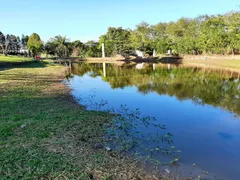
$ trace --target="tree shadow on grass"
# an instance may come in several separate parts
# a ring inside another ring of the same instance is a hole
[[[34,61],[18,62],[12,62],[0,61],[0,71],[14,68],[42,68],[46,67],[48,63],[46,62]]]

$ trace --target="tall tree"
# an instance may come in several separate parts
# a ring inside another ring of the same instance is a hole
[[[99,42],[91,41],[87,41],[89,42],[85,43],[86,48],[86,52],[85,56],[88,57],[101,57],[102,55],[102,53]]]
[[[135,30],[131,33],[131,37],[132,45],[134,48],[134,49],[138,49],[147,52],[151,52],[154,47],[153,40],[153,36],[152,34],[153,32],[150,25],[148,23],[144,22],[141,23],[137,25]]]
[[[5,43],[6,39],[4,34],[0,31],[0,49],[4,54],[5,47]]]
[[[171,49],[177,53],[188,54],[186,53],[191,53],[194,48],[194,41],[195,35],[194,28],[194,24],[192,20],[193,19],[182,18],[175,22],[170,22],[167,26],[166,31],[172,42],[171,47]]]
[[[71,55],[72,51],[71,43],[70,42],[66,37],[67,36],[63,36],[57,35],[59,36],[54,36],[56,37],[51,40],[53,44],[55,44],[56,49],[55,50],[55,51],[57,55],[57,56],[62,58],[65,57],[69,57]]]
[[[31,53],[32,56],[35,56],[43,50],[43,42],[41,40],[39,35],[35,33],[33,33],[29,38],[28,42],[27,43],[28,48]]]
[[[228,13],[225,16],[226,28],[228,39],[228,44],[227,46],[228,48],[232,53],[234,55],[236,50],[237,51],[240,52],[240,13],[238,12],[233,12],[235,11]]]
[[[45,44],[44,49],[44,50],[46,54],[46,56],[51,55],[53,56],[56,55],[56,49],[57,45],[53,42],[51,41],[49,41]]]
[[[3,52],[4,55],[5,53],[6,57],[9,53],[16,54],[19,52],[20,46],[20,42],[19,37],[15,37],[17,36],[10,34],[12,35],[7,34],[5,37],[1,32],[0,37],[0,45]]]
[[[84,44],[85,43],[83,43],[79,40],[77,40],[71,43],[71,44],[73,51],[72,55],[75,57],[79,56],[84,57],[85,56],[85,52],[86,48]]]
[[[116,28],[112,27],[109,27],[107,32],[106,34],[101,36],[100,39],[100,47],[103,42],[105,45],[105,52],[107,56],[113,56],[117,54],[121,54],[123,55],[130,52],[131,51],[130,40],[130,30],[124,29],[121,27]]]
[[[203,53],[218,54],[222,54],[226,53],[227,41],[228,43],[227,36],[226,25],[224,22],[224,17],[219,15],[220,16],[212,16],[208,18],[203,22],[202,23],[200,27],[200,32],[197,40],[199,45],[200,49],[202,49]]]
[[[154,48],[156,49],[157,53],[158,53],[162,54],[167,52],[167,51],[170,47],[171,46],[171,42],[169,38],[167,33],[166,32],[166,28],[167,24],[165,23],[159,23],[155,25],[154,25],[150,28],[152,29],[152,33]]]
[[[28,42],[29,36],[26,35],[26,36],[22,34],[21,43],[21,48],[26,49],[27,48],[27,44]]]

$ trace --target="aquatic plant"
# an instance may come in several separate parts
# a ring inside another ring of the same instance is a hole
[[[145,116],[141,114],[141,110],[139,109],[132,110],[125,105],[121,105],[118,109],[111,108],[107,101],[102,100],[98,101],[95,98],[95,91],[93,88],[92,94],[87,97],[79,97],[78,101],[85,105],[90,110],[105,111],[113,115],[112,119],[109,123],[105,124],[105,130],[104,143],[106,150],[110,151],[111,150],[116,151],[122,153],[126,155],[132,155],[136,158],[140,160],[144,160],[155,164],[157,169],[161,165],[166,165],[173,164],[179,161],[180,157],[178,155],[181,151],[176,149],[173,145],[173,135],[166,131],[166,126],[158,123],[159,122],[155,117]],[[145,129],[145,132],[140,130]]]

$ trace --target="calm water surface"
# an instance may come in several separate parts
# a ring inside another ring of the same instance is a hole
[[[82,64],[73,64],[72,69],[73,76],[69,81],[73,96],[77,98],[91,99],[91,103],[98,103],[102,100],[106,100],[111,107],[118,108],[122,105],[126,105],[131,109],[140,108],[142,114],[156,117],[160,124],[166,125],[168,131],[174,135],[174,145],[181,150],[181,163],[190,166],[194,163],[203,170],[213,173],[216,179],[236,180],[240,180],[240,120],[239,116],[240,112],[240,82],[235,79],[223,78],[217,73],[206,73],[192,69],[178,68],[174,68],[170,70],[154,64],[125,64],[120,66],[112,64]],[[91,109],[89,102],[85,101],[79,101],[87,106]],[[141,132],[149,131],[143,128]]]

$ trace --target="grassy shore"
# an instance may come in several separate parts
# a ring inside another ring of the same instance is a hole
[[[236,71],[240,71],[240,60],[214,60],[216,59],[202,60],[187,59],[183,59],[182,62],[183,65],[189,65],[199,67],[213,68],[220,69],[224,69]]]
[[[8,62],[6,65],[6,58],[0,57],[0,160],[0,179],[79,179],[83,180],[87,179],[102,180],[113,179],[126,180],[130,179],[149,180],[155,180],[159,179],[168,180],[175,178],[163,177],[160,173],[155,173],[156,177],[142,169],[142,164],[118,153],[106,150],[103,143],[104,128],[104,124],[111,120],[112,115],[102,112],[92,111],[88,111],[83,107],[76,103],[69,93],[70,91],[66,85],[62,83],[65,78],[66,71],[66,67],[59,65],[50,64],[45,61],[43,62],[33,61],[27,58],[20,60],[15,57],[8,57]],[[22,62],[19,64],[15,62]]]
[[[65,76],[65,68],[62,66],[52,65],[42,62],[33,62],[28,64],[8,67],[1,67],[0,72],[0,171],[0,175],[1,179],[131,179],[153,179],[141,170],[136,163],[113,152],[106,151],[101,145],[104,130],[103,125],[111,119],[111,115],[101,112],[87,111],[76,103],[69,94],[69,90],[65,85],[61,83]]]

